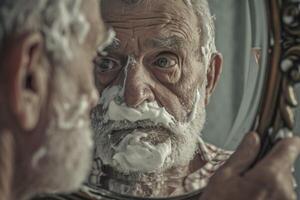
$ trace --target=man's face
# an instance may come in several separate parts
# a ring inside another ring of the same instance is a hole
[[[95,61],[96,67],[95,74],[97,87],[100,94],[100,103],[92,112],[92,123],[96,134],[96,152],[95,159],[101,159],[104,164],[110,165],[122,172],[151,172],[168,168],[178,165],[185,165],[192,159],[196,149],[197,138],[203,126],[205,115],[204,107],[206,87],[206,66],[201,61],[199,52],[200,46],[197,17],[183,1],[163,0],[140,1],[136,4],[132,4],[119,0],[103,1],[102,11],[105,22],[114,28],[116,35],[114,43],[107,48],[105,53],[99,54]],[[140,158],[136,161],[133,157]]]
[[[93,70],[92,60],[95,54],[97,47],[104,41],[107,34],[100,16],[99,9],[99,5],[97,0],[91,0],[87,1],[82,1],[82,13],[86,20],[89,26],[89,30],[83,43],[79,43],[75,37],[71,39],[72,59],[67,61],[59,66],[51,66],[54,70],[53,75],[50,79],[50,95],[48,111],[45,117],[47,120],[47,124],[42,131],[46,132],[43,136],[41,148],[36,152],[28,165],[32,168],[31,173],[24,174],[31,182],[31,188],[36,192],[42,192],[65,191],[72,190],[80,185],[86,177],[88,171],[90,166],[90,155],[93,147],[92,136],[90,128],[89,114],[90,110],[96,103],[98,95],[94,85]],[[37,177],[34,181],[29,177]],[[20,181],[25,177],[19,177]],[[28,144],[24,143],[25,149]]]

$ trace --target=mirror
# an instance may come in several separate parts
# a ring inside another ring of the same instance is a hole
[[[181,20],[190,19],[188,23],[171,29],[174,34],[169,37],[162,38],[167,27],[177,23],[171,19],[165,27],[155,27],[161,22],[156,17],[150,18],[149,14],[151,10],[168,10],[165,4],[161,2],[157,5],[149,1],[107,1],[103,1],[102,12],[105,20],[116,32],[116,40],[103,52],[99,52],[99,59],[96,59],[96,83],[101,94],[101,98],[98,107],[94,109],[92,116],[96,145],[93,168],[87,182],[78,193],[70,195],[61,195],[51,196],[54,199],[197,199],[213,174],[226,160],[239,144],[245,133],[251,130],[258,130],[265,142],[265,150],[274,141],[268,136],[283,132],[291,132],[295,124],[292,107],[297,105],[294,88],[294,84],[300,80],[298,70],[292,67],[299,62],[299,47],[292,47],[288,38],[284,47],[288,50],[280,57],[281,28],[279,11],[281,7],[284,11],[283,21],[284,31],[292,35],[299,35],[299,23],[295,18],[299,17],[299,7],[293,6],[297,2],[291,1],[284,2],[273,0],[266,1],[256,0],[243,1],[235,0],[214,0],[209,2],[212,15],[215,19],[216,31],[215,37],[217,49],[223,56],[223,71],[218,82],[221,61],[221,57],[215,54],[208,59],[203,58],[203,63],[208,63],[207,79],[199,74],[205,74],[200,67],[192,70],[193,62],[184,69],[180,65],[187,58],[195,62],[199,61],[192,56],[183,54],[192,52],[192,42],[186,51],[186,43],[173,35],[179,34],[183,25],[187,26],[187,30],[184,34],[198,38],[196,25],[192,30],[188,29],[195,23],[190,15],[184,15],[191,12],[182,11]],[[196,80],[205,83],[203,88],[196,89]],[[207,41],[214,36],[208,26],[209,35],[202,41]],[[178,12],[178,1],[169,7]],[[203,55],[211,50],[203,48],[198,54]],[[282,87],[287,88],[285,94],[281,94]],[[204,109],[208,115],[204,124]],[[196,103],[201,104],[201,98],[204,106],[199,108]],[[134,32],[128,27],[135,26]],[[191,8],[187,0],[186,8]],[[217,90],[213,88],[218,81]],[[147,70],[138,67],[147,66]],[[277,66],[280,62],[281,69]],[[268,22],[271,26],[269,30]]]

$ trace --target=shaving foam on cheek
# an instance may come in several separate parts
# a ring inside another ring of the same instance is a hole
[[[103,109],[107,109],[109,105],[110,102],[115,100],[115,98],[120,96],[120,91],[121,93],[122,87],[120,86],[114,86],[109,88],[108,88],[104,90],[103,91],[99,100],[99,104],[101,104],[103,108]]]
[[[125,173],[132,172],[152,172],[161,169],[167,161],[172,152],[170,139],[163,143],[157,145],[153,145],[148,142],[141,141],[141,139],[147,137],[147,134],[139,131],[133,133],[126,136],[115,149],[115,154],[113,157],[113,166]]]

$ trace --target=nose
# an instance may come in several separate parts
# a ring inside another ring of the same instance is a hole
[[[150,74],[148,74],[146,70],[141,66],[136,65],[129,68],[127,74],[127,78],[125,84],[124,97],[125,103],[126,103],[128,107],[132,107],[135,108],[142,104],[144,102],[151,102],[155,100],[155,96],[150,86]]]

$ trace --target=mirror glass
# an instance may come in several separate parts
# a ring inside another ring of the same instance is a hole
[[[149,199],[154,198],[185,199],[196,194],[207,185],[209,179],[231,154],[244,136],[254,124],[260,103],[265,76],[268,40],[267,19],[264,1],[258,0],[245,1],[235,0],[209,0],[210,14],[200,2],[197,11],[191,1],[176,1],[171,5],[166,5],[165,1],[128,1],[115,0],[111,1],[102,1],[102,13],[107,25],[115,30],[116,36],[111,45],[95,59],[96,67],[95,72],[96,84],[101,94],[99,104],[92,112],[92,123],[95,133],[96,146],[92,171],[80,193],[75,194],[76,198],[91,199]],[[216,50],[222,54],[217,54],[210,40],[216,40]],[[210,25],[213,21],[215,25],[215,37]]]
[[[254,124],[262,94],[263,86],[266,76],[265,72],[267,63],[268,32],[266,7],[264,1],[248,1],[228,0],[226,1],[214,0],[209,2],[212,12],[215,16],[216,34],[216,42],[217,48],[222,54],[224,58],[223,69],[220,81],[207,108],[207,121],[203,133],[204,140],[224,149],[233,150],[235,149],[247,131],[249,131]]]
[[[268,44],[265,7],[263,1],[241,1],[235,0],[219,1],[208,1],[216,27],[215,36],[217,50],[223,55],[223,69],[217,86],[211,97],[208,105],[201,108],[196,108],[205,97],[189,87],[196,87],[193,73],[205,73],[201,71],[187,69],[187,75],[191,78],[183,77],[182,84],[176,80],[177,72],[172,67],[168,68],[168,64],[189,68],[193,68],[192,61],[185,61],[179,59],[194,59],[188,56],[181,58],[181,49],[176,49],[180,44],[184,50],[186,44],[181,44],[180,38],[171,36],[163,40],[159,37],[159,33],[163,35],[164,29],[170,29],[174,27],[162,27],[158,30],[151,24],[160,22],[155,17],[151,19],[146,9],[160,10],[155,4],[162,4],[157,2],[139,3],[132,5],[124,5],[115,1],[103,3],[103,13],[105,21],[115,29],[117,35],[113,44],[109,48],[99,65],[103,71],[108,67],[118,67],[123,68],[124,77],[120,76],[121,80],[100,89],[101,93],[102,107],[108,106],[103,110],[97,109],[92,113],[93,125],[96,132],[96,147],[93,168],[87,184],[95,189],[100,188],[117,194],[141,197],[174,197],[194,192],[205,187],[214,171],[223,164],[230,155],[230,151],[234,150],[246,132],[250,130],[254,123],[261,96],[265,76],[266,50]],[[182,101],[181,105],[189,102],[193,104],[185,124],[181,126],[177,121],[179,109],[174,108],[178,100]],[[140,63],[138,52],[144,56],[142,65],[154,65],[158,68],[151,71],[158,83],[154,86],[146,73],[139,71]],[[117,6],[123,7],[124,15],[128,14],[129,9],[137,13],[126,20],[113,16],[113,12],[122,12]],[[214,73],[207,78],[216,80],[219,61],[215,59]],[[194,28],[191,37],[198,37],[199,30],[195,26],[187,24],[187,28]],[[100,72],[98,79],[107,79],[113,76],[106,72]],[[142,49],[148,45],[156,46],[149,51]],[[98,122],[106,117],[108,121],[106,125]],[[190,86],[186,87],[184,79],[189,79]],[[179,3],[175,5],[171,9],[181,9]],[[140,94],[139,87],[143,87],[144,94]],[[207,119],[202,128],[205,114],[206,110]],[[194,24],[193,19],[189,19],[186,23]],[[136,14],[145,14],[145,19],[140,17]],[[140,40],[140,47],[136,44],[135,40]],[[209,22],[204,20],[205,25],[209,27]],[[203,95],[209,95],[208,88]],[[182,21],[186,12],[178,10],[183,13]],[[181,61],[186,66],[179,66]],[[202,54],[209,53],[203,49]],[[130,29],[134,25],[137,30]],[[150,24],[144,26],[141,22]],[[167,49],[170,45],[174,49]],[[179,21],[180,27],[184,24]],[[179,95],[186,96],[180,99]],[[111,8],[110,12],[104,10]],[[170,12],[167,8],[166,15]],[[185,100],[186,97],[193,100]]]

